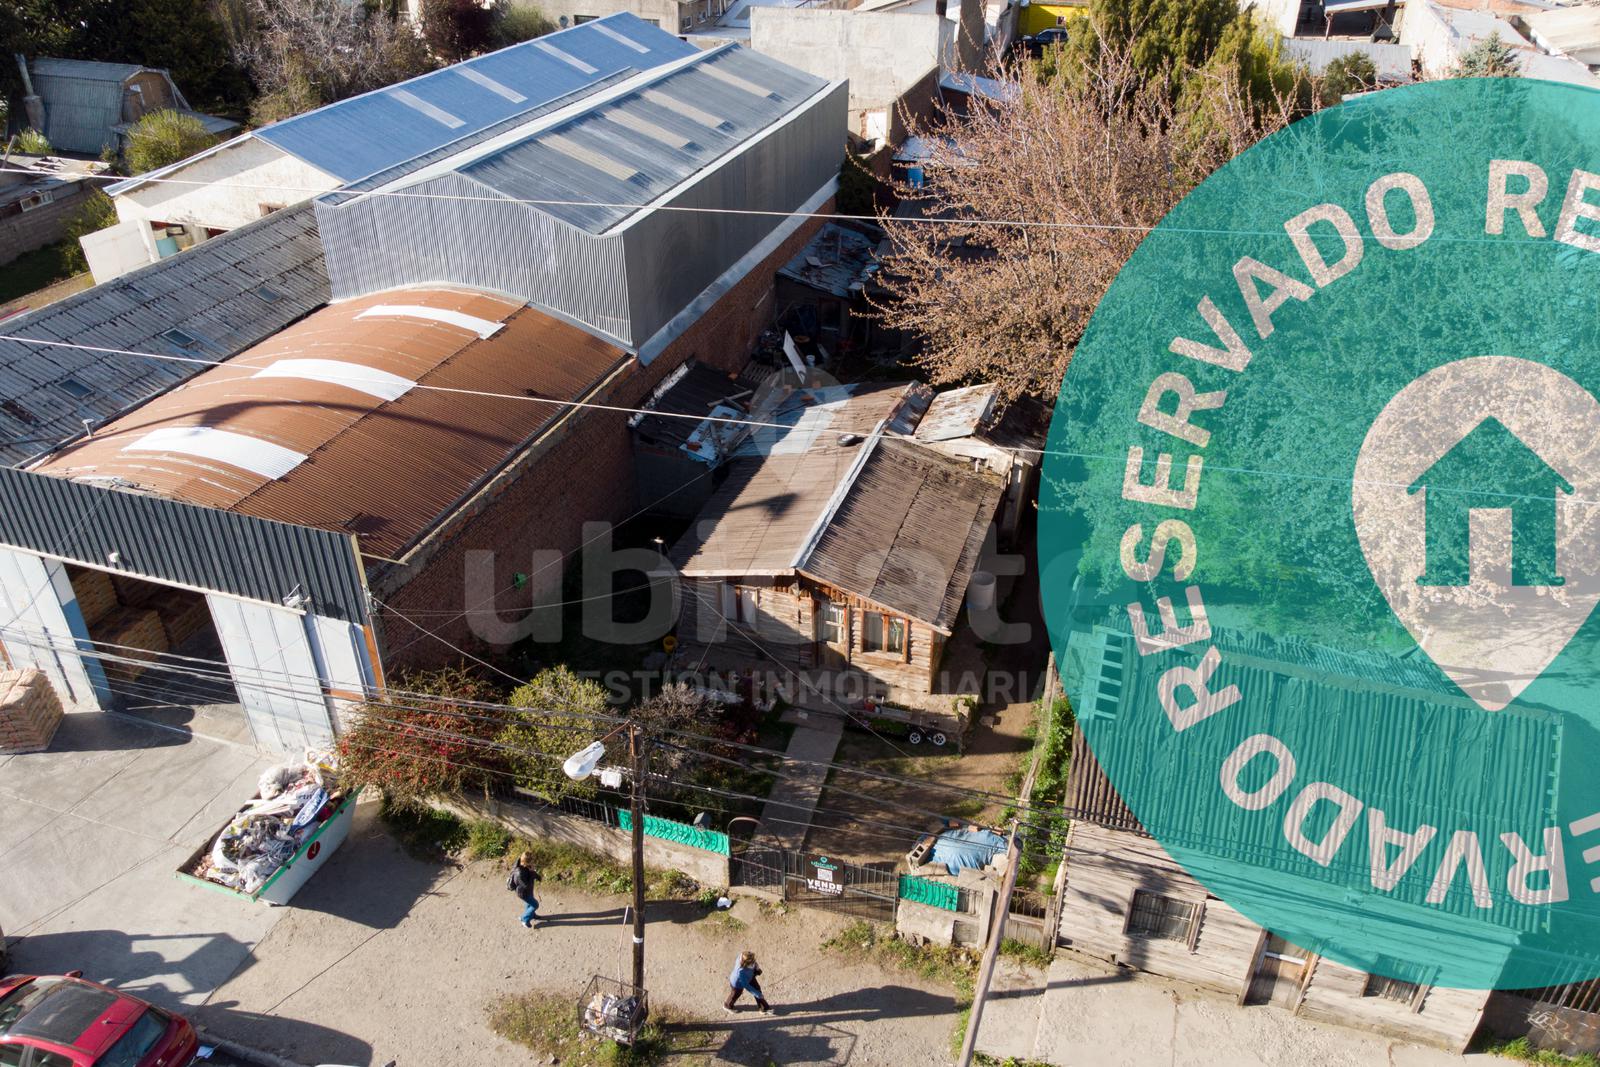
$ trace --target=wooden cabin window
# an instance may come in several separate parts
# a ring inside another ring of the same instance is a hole
[[[884,652],[901,656],[905,655],[907,625],[904,619],[877,612],[863,612],[863,652]]]
[[[1424,987],[1419,984],[1377,974],[1368,974],[1361,996],[1384,999],[1409,1006],[1415,1007]]]
[[[1144,890],[1135,890],[1128,917],[1127,932],[1131,936],[1174,941],[1187,944],[1192,944],[1198,905]]]
[[[738,622],[754,625],[757,621],[757,612],[759,600],[758,589],[746,587],[739,587],[737,591],[737,604]]]
[[[842,604],[830,602],[822,605],[822,610],[818,617],[819,623],[819,639],[830,644],[839,644],[843,642],[845,633],[846,607]]]

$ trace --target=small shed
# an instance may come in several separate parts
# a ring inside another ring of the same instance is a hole
[[[210,134],[221,134],[239,125],[233,121],[193,111],[167,71],[133,64],[39,57],[31,62],[31,81],[44,110],[43,132],[57,151],[98,156],[109,148],[120,152],[129,128],[147,113],[170,108],[197,118]]]

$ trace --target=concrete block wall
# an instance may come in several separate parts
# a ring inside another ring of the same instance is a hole
[[[389,675],[462,661],[452,644],[479,656],[494,650],[499,642],[480,636],[494,630],[442,612],[501,610],[509,620],[527,612],[537,591],[543,600],[558,600],[563,568],[550,555],[570,556],[582,545],[584,522],[618,522],[635,512],[637,499],[652,500],[650,487],[637,487],[626,413],[576,410],[439,530],[408,565],[394,565],[371,577],[372,592],[394,610],[378,612],[384,667]],[[630,359],[593,401],[622,406],[638,406],[662,379],[691,358],[730,373],[743,367],[761,330],[771,323],[776,271],[803,248],[822,224],[816,217],[805,223],[646,367]],[[488,604],[479,595],[467,603],[467,553],[493,552],[491,590],[501,594]],[[530,576],[526,589],[511,588],[518,573]],[[421,633],[407,617],[433,632]],[[833,211],[831,199],[821,211]]]

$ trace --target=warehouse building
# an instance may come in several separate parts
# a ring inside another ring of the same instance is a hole
[[[343,709],[392,676],[518,640],[537,594],[561,583],[562,562],[584,542],[586,522],[621,520],[635,508],[634,470],[626,413],[578,404],[633,407],[690,359],[728,373],[744,364],[755,335],[770,321],[776,272],[809,241],[833,195],[842,148],[843,89],[731,47],[632,76],[471,145],[441,147],[322,200],[271,215],[0,328],[0,425],[15,431],[0,482],[0,638],[12,662],[38,664],[78,707],[124,707],[149,702],[238,704],[255,743],[286,750],[331,739]],[[661,209],[694,203],[760,209],[742,217]],[[471,202],[381,195],[475,189]],[[628,31],[655,46],[665,36],[641,24]],[[87,346],[70,349],[6,340],[4,335]],[[337,122],[319,134],[336,143]]]

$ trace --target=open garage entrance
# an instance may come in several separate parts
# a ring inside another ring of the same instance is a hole
[[[65,570],[85,626],[93,657],[99,664],[116,710],[168,726],[184,727],[204,735],[253,744],[251,729],[231,674],[206,596],[198,592],[130,576],[67,564]]]

